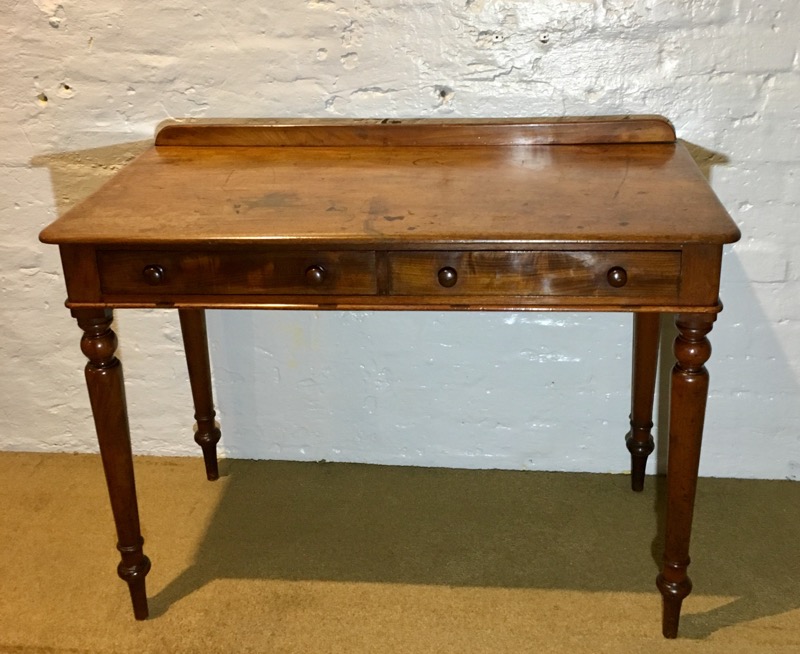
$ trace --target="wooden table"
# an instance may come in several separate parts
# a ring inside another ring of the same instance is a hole
[[[626,442],[632,458],[632,490],[642,490],[646,459],[653,449],[651,431],[660,313],[676,313],[675,363],[671,384],[665,556],[657,584],[664,598],[663,634],[676,637],[682,600],[689,594],[689,545],[708,382],[709,332],[720,308],[718,292],[723,245],[738,240],[739,232],[666,119],[656,116],[633,117],[489,120],[209,121],[173,123],[160,127],[153,145],[94,194],[43,230],[41,240],[60,246],[70,308],[84,334],[80,345],[87,358],[86,378],[119,541],[119,576],[128,583],[136,619],[148,617],[145,577],[151,565],[142,548],[122,371],[111,326],[113,308],[168,307],[179,310],[197,422],[196,440],[202,447],[208,479],[218,477],[215,446],[220,437],[213,407],[204,308],[238,308],[340,310],[625,311],[634,315],[632,409]]]

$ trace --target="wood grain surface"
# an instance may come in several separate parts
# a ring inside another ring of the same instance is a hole
[[[171,145],[188,146],[284,146],[303,147],[326,146],[419,146],[442,147],[466,145],[524,145],[675,142],[675,128],[662,116],[646,115],[642,116],[603,116],[539,118],[481,119],[315,119],[190,119],[165,121],[157,130],[155,142],[157,146]]]
[[[40,238],[47,243],[205,244],[250,243],[317,246],[346,244],[350,247],[449,245],[463,243],[502,247],[549,242],[680,243],[727,243],[738,239],[738,231],[682,144],[657,144],[445,147],[314,147],[154,147],[145,152],[95,193],[43,231]]]

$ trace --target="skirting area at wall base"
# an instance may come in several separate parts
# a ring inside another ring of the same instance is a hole
[[[206,482],[200,459],[140,457],[135,461],[146,552],[154,562],[147,581],[152,618],[139,624],[132,619],[126,587],[115,575],[118,554],[98,455],[0,453],[0,530],[7,542],[0,564],[0,652],[194,652],[656,652],[792,652],[800,650],[800,522],[794,519],[800,500],[800,484],[784,481],[700,479],[690,572],[696,591],[686,600],[679,641],[665,642],[660,636],[660,598],[654,584],[660,556],[663,480],[649,476],[642,494],[631,494],[626,476],[233,460],[223,461],[220,481]]]

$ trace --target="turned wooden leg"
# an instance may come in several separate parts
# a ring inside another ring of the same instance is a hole
[[[626,436],[626,444],[631,456],[631,489],[638,492],[643,490],[646,464],[648,457],[654,450],[652,431],[653,424],[652,419],[660,330],[660,313],[634,313],[633,320],[632,395],[630,421],[630,430]]]
[[[219,478],[216,446],[221,436],[220,429],[216,426],[213,402],[205,313],[203,309],[179,309],[180,320],[197,425],[195,440],[202,449],[208,481]]]
[[[677,316],[676,323],[679,332],[675,340],[674,349],[677,361],[672,371],[671,384],[669,445],[667,480],[667,500],[664,563],[662,572],[657,579],[657,585],[663,597],[663,635],[668,638],[676,638],[682,601],[691,591],[692,585],[686,571],[690,562],[689,549],[703,427],[707,397],[709,375],[704,365],[712,352],[707,336],[716,318],[716,314],[682,314]]]
[[[122,556],[117,573],[128,584],[136,620],[142,620],[148,617],[145,578],[150,568],[150,561],[143,553],[137,502],[128,420],[121,364],[114,354],[117,346],[116,334],[111,330],[112,311],[100,309],[80,309],[72,312],[84,334],[81,341],[81,349],[88,359],[85,374],[118,540],[117,548]]]

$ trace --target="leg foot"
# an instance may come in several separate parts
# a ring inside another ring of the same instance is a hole
[[[684,567],[683,572],[676,570],[676,576],[681,577],[680,581],[669,581],[665,572],[658,575],[656,582],[658,588],[662,595],[662,633],[665,638],[673,639],[677,637],[680,615],[683,599],[689,595],[692,589],[691,580],[686,576]]]
[[[631,455],[631,489],[636,492],[641,492],[644,487],[644,483],[647,460],[649,456],[654,450],[654,441],[650,432],[653,423],[650,423],[650,427],[643,433],[633,428],[626,436],[626,445]]]
[[[207,426],[209,422],[213,423],[213,417],[216,413],[212,411],[210,419],[202,419],[197,416],[197,431],[194,438],[196,443],[200,446],[203,454],[207,478],[208,480],[213,481],[219,479],[218,463],[216,449],[216,445],[221,437],[221,430],[215,426],[211,427]]]
[[[145,620],[149,614],[146,592],[145,578],[150,569],[151,565],[149,558],[141,553],[142,539],[137,546],[129,547],[118,546],[122,559],[117,569],[119,577],[128,584],[129,591],[136,620]],[[129,565],[125,562],[129,557],[137,562]]]

